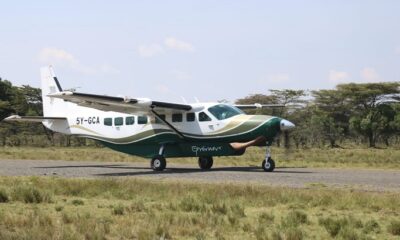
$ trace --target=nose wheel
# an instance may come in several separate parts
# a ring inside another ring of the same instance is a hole
[[[266,155],[265,160],[263,160],[262,165],[263,170],[266,172],[270,172],[274,171],[275,167],[275,162],[271,157],[271,151],[270,147],[267,142]]]
[[[275,167],[275,161],[271,158],[269,158],[265,160],[262,163],[262,167],[265,172],[270,172],[274,171]]]

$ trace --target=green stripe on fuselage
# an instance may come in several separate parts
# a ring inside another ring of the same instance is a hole
[[[234,129],[228,131],[211,137],[203,136],[200,138],[185,135],[185,139],[178,138],[178,135],[171,131],[155,131],[153,135],[145,134],[140,137],[149,136],[144,139],[126,143],[120,142],[116,143],[99,139],[104,145],[112,149],[129,154],[145,157],[151,157],[157,154],[161,144],[166,144],[166,148],[165,157],[190,157],[199,156],[199,152],[200,152],[202,156],[224,156],[237,155],[241,153],[236,152],[230,147],[229,143],[234,142],[244,142],[252,140],[260,136],[264,136],[268,141],[272,141],[279,131],[280,118],[274,117],[270,117],[269,119],[265,118],[254,118],[245,126],[240,125],[241,131]],[[129,138],[130,141],[132,138],[139,139],[138,134]],[[205,149],[205,151],[192,151],[195,149]],[[244,129],[248,130],[247,132],[242,130]]]

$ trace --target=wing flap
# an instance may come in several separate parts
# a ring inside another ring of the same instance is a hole
[[[46,120],[58,121],[62,120],[67,120],[67,118],[63,117],[52,117],[34,116],[25,116],[13,115],[3,119],[3,121],[12,122],[10,121],[23,122],[36,122],[41,123]]]
[[[285,105],[279,104],[260,104],[257,103],[253,104],[239,104],[234,106],[240,109],[254,109],[271,108],[280,108],[285,107]]]
[[[111,96],[90,94],[74,92],[64,92],[66,91],[47,95],[50,97],[59,98],[65,101],[71,102],[76,104],[80,106],[88,107],[104,111],[112,111],[126,113],[149,112],[151,109],[156,108],[162,110],[170,110],[187,111],[192,109],[191,105],[173,103],[156,101],[152,101],[146,98],[139,98],[117,97]]]

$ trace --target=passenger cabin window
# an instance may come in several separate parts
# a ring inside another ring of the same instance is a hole
[[[199,115],[199,121],[202,122],[207,121],[211,121],[211,118],[204,112],[200,112]]]
[[[112,126],[112,118],[104,118],[104,125],[108,126]]]
[[[223,104],[219,104],[208,108],[208,111],[219,120],[222,120],[227,119],[240,114],[243,114],[243,112],[239,109],[235,107]]]
[[[186,116],[186,120],[187,122],[191,122],[195,121],[195,113],[187,113]]]
[[[182,114],[172,114],[172,122],[182,122]]]
[[[131,117],[126,117],[125,120],[125,124],[128,125],[133,125],[135,122],[135,120],[133,116],[129,116]]]
[[[148,123],[148,119],[147,116],[138,116],[138,124],[147,124]]]
[[[161,123],[164,121],[161,121],[157,116],[155,119],[156,124],[157,123]],[[160,117],[160,118],[164,120],[165,120],[166,116],[162,114],[158,116]]]
[[[123,125],[123,117],[117,117],[115,118],[114,119],[114,124],[115,126],[119,126]]]

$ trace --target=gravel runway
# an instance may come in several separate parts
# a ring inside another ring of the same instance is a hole
[[[86,177],[93,178],[108,177],[113,178],[136,177],[159,180],[165,179],[198,181],[222,183],[234,183],[257,184],[292,187],[300,188],[317,186],[322,187],[334,187],[378,191],[391,191],[400,192],[400,170],[371,170],[349,169],[294,168],[276,168],[274,172],[270,173],[266,173],[259,167],[221,167],[217,166],[209,171],[201,171],[196,165],[186,165],[168,164],[167,169],[162,172],[154,172],[149,168],[149,164],[139,163],[114,163],[73,161],[49,160],[0,160],[0,176],[48,176],[71,177]]]

